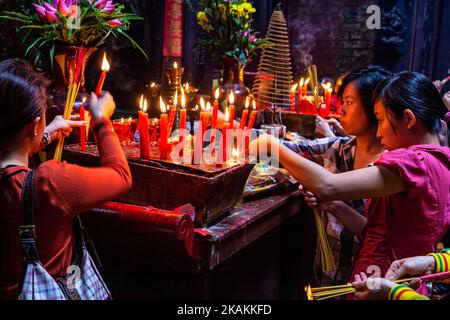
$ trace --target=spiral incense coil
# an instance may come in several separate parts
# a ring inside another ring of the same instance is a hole
[[[252,93],[255,97],[256,101],[263,105],[272,105],[282,107],[290,107],[290,91],[293,81],[292,67],[288,33],[286,20],[283,13],[279,7],[273,12],[269,23],[266,38],[272,45],[264,48],[262,52],[255,81],[253,85]]]

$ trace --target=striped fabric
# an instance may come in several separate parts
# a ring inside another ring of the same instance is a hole
[[[418,293],[409,287],[405,285],[397,285],[390,290],[389,299],[390,300],[430,300],[429,298]]]
[[[437,273],[450,271],[450,254],[449,249],[444,249],[444,250],[440,252],[445,252],[443,253],[435,253],[429,254],[429,255],[434,257],[436,266],[436,268],[435,272]]]

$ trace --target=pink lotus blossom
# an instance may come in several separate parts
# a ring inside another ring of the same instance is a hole
[[[61,15],[66,16],[68,16],[69,12],[69,9],[64,0],[60,0],[62,1],[59,1],[58,10],[61,14]]]
[[[107,1],[105,6],[102,10],[102,11],[107,13],[111,13],[116,9],[116,5],[111,1]]]
[[[95,7],[100,10],[102,10],[106,5],[108,0],[99,0],[94,3],[94,7]]]
[[[50,4],[46,2],[44,2],[44,6],[47,12],[57,12],[58,10]]]
[[[58,18],[55,12],[46,11],[46,17],[48,21],[48,22],[53,23],[58,21]]]
[[[46,12],[45,8],[39,5],[33,3],[33,5],[35,8],[38,14],[41,19],[46,19]]]
[[[110,20],[106,22],[108,24],[114,27],[117,27],[122,25],[123,24],[120,20],[116,19],[112,19],[114,20]]]

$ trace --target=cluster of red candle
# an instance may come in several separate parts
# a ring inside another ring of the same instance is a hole
[[[195,136],[194,145],[194,149],[197,154],[194,155],[194,159],[198,162],[202,155],[206,129],[207,129],[211,119],[211,131],[210,150],[211,156],[215,157],[216,153],[215,152],[217,133],[217,123],[219,103],[218,101],[220,93],[219,87],[215,92],[215,97],[212,109],[209,102],[205,103],[203,98],[200,99],[200,117],[199,126]],[[234,92],[231,92],[228,97],[228,105],[225,111],[225,118],[222,126],[221,139],[221,143],[220,144],[222,152],[217,162],[219,164],[227,162],[230,158],[230,153],[229,151],[234,144],[235,131],[233,125],[235,112],[234,97],[235,99]],[[253,110],[249,116],[249,107],[250,101],[247,97],[245,108],[242,113],[241,118],[241,122],[239,126],[239,132],[241,136],[238,136],[238,139],[242,139],[242,135],[249,137],[257,115],[256,104],[253,100]],[[248,143],[249,139],[246,139],[246,148],[248,148]]]

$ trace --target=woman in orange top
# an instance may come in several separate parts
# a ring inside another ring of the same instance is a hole
[[[110,93],[105,93],[100,99],[92,93],[90,105],[100,158],[101,166],[96,168],[88,168],[57,161],[48,161],[37,168],[36,175],[34,197],[37,220],[36,225],[37,245],[41,260],[48,272],[56,279],[64,277],[71,262],[74,237],[72,228],[74,216],[106,201],[114,198],[127,191],[131,186],[131,174],[110,120],[116,106]],[[18,299],[18,284],[22,271],[22,257],[19,242],[19,226],[21,222],[21,194],[26,173],[29,169],[29,156],[40,150],[45,128],[46,94],[45,81],[37,74],[15,69],[14,73],[8,72],[0,73],[0,262],[0,299]]]

